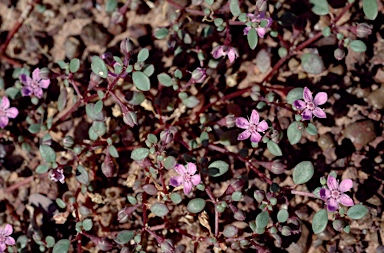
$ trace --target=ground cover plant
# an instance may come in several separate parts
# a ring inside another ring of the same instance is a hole
[[[375,0],[270,0],[234,0],[224,1],[202,0],[162,0],[158,1],[120,0],[73,1],[53,0],[0,1],[0,100],[0,201],[0,252],[198,252],[383,252],[383,156],[384,60],[383,3]]]

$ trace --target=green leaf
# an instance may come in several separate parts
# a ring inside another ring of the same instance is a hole
[[[173,193],[172,193],[170,197],[173,203],[177,205],[177,204],[181,203],[182,199],[181,195],[175,192]]]
[[[135,91],[133,91],[133,95],[131,99],[128,101],[126,101],[130,104],[135,105],[140,105],[145,99],[145,97],[143,93]]]
[[[291,104],[295,103],[293,102],[297,100],[302,100],[303,98],[303,93],[304,89],[300,87],[301,88],[295,88],[289,91],[288,95],[287,93],[287,99],[286,97],[287,103]]]
[[[156,29],[154,36],[157,39],[162,39],[166,37],[168,35],[169,31],[167,28],[161,28],[157,30]]]
[[[367,47],[363,41],[359,40],[355,40],[353,41],[349,44],[352,50],[356,52],[365,52],[367,49]]]
[[[148,91],[150,88],[150,81],[149,79],[143,72],[139,71],[134,71],[132,75],[132,79],[135,86],[140,90],[144,91]]]
[[[53,248],[53,249],[52,253],[67,253],[69,251],[70,245],[70,241],[67,239],[62,239],[58,241]]]
[[[48,162],[55,162],[56,158],[56,154],[55,152],[50,146],[46,145],[42,144],[44,145],[40,145],[39,150],[41,154],[42,157]]]
[[[57,104],[58,109],[60,112],[65,108],[67,101],[67,91],[65,87],[60,90],[60,93]]]
[[[303,53],[301,57],[301,61],[303,70],[310,74],[319,74],[323,71],[324,67],[322,59],[318,55],[309,53]]]
[[[89,176],[87,171],[83,166],[79,165],[77,167],[76,174],[76,178],[80,183],[85,185],[88,184],[89,180]]]
[[[327,15],[329,12],[329,8],[327,0],[310,0],[310,3],[313,4],[312,11],[317,15]]]
[[[103,102],[104,101],[101,100],[97,101],[94,107],[94,113],[97,114],[98,114],[102,111],[103,107]]]
[[[282,152],[279,146],[278,145],[278,144],[271,140],[270,139],[267,143],[267,147],[271,154],[275,155],[276,156],[282,156]]]
[[[306,129],[307,133],[311,135],[317,135],[318,131],[315,125],[311,123],[309,123]]]
[[[254,50],[256,47],[258,43],[258,35],[255,29],[253,28],[251,28],[248,33],[247,36],[247,40],[249,45],[252,50]]]
[[[197,213],[201,212],[204,208],[206,204],[205,200],[201,198],[196,198],[191,200],[190,200],[187,206],[187,210],[192,213]]]
[[[114,241],[119,244],[125,244],[127,243],[134,238],[135,232],[130,230],[124,230],[120,232],[119,232],[116,237]]]
[[[64,209],[66,206],[65,202],[61,199],[59,198],[56,199],[56,203],[60,208]]]
[[[116,158],[120,157],[119,156],[117,149],[112,145],[108,147],[108,150],[111,156]]]
[[[197,106],[200,102],[195,96],[190,96],[187,98],[182,100],[182,102],[185,106],[189,108],[193,108]]]
[[[313,218],[312,223],[312,229],[315,234],[318,234],[325,230],[326,226],[327,226],[328,220],[327,211],[324,209],[319,210],[321,211],[316,212],[316,213]]]
[[[230,0],[230,10],[233,16],[239,16],[241,14],[241,10],[240,9],[238,0]]]
[[[36,169],[36,170],[35,172],[39,174],[43,174],[47,172],[49,169],[50,168],[46,165],[39,165]]]
[[[86,112],[87,116],[91,118],[92,120],[99,121],[104,121],[104,118],[102,113],[101,112],[97,114],[96,114],[94,109],[95,105],[96,104],[90,103],[89,102],[86,106]]]
[[[165,160],[164,163],[164,167],[168,170],[169,170],[175,167],[175,166],[177,162],[176,163],[176,158],[172,156],[168,156]]]
[[[301,140],[302,134],[302,130],[300,129],[299,128],[303,126],[303,124],[302,122],[294,121],[289,126],[287,130],[287,136],[289,141],[291,145],[295,145],[296,144]]]
[[[157,75],[157,78],[159,82],[160,83],[164,86],[169,87],[173,85],[174,83],[172,79],[168,74],[164,73],[159,73],[161,74]]]
[[[363,11],[367,18],[371,20],[377,19],[376,18],[378,14],[378,5],[376,1],[377,0],[363,0]]]
[[[28,127],[28,131],[33,134],[35,134],[39,132],[41,127],[41,125],[39,124],[32,124]]]
[[[368,208],[363,205],[359,204],[356,204],[348,209],[347,214],[350,218],[357,220],[363,218],[368,212]]]
[[[232,225],[229,225],[225,226],[225,227],[223,231],[223,235],[228,238],[231,238],[236,236],[238,232],[239,229],[236,226]]]
[[[54,246],[55,245],[55,241],[54,237],[50,236],[47,236],[45,239],[46,245],[49,249],[50,248]]]
[[[151,212],[155,214],[157,216],[162,217],[166,216],[169,212],[169,211],[166,205],[162,203],[157,202],[153,204],[152,203],[151,209],[150,207]]]
[[[277,215],[277,220],[281,223],[283,223],[287,221],[289,216],[289,214],[287,210],[286,209],[283,209],[279,210],[279,211]]]
[[[211,163],[208,167],[208,174],[213,177],[218,177],[222,175],[228,171],[229,167],[228,163],[224,162],[226,161],[219,160]]]
[[[98,56],[93,56],[91,59],[91,68],[94,73],[99,76],[103,78],[107,78],[108,76],[108,70],[106,65],[102,59]]]
[[[149,50],[146,48],[142,48],[144,49],[141,49],[139,53],[137,58],[138,62],[143,62],[148,59],[149,55]]]
[[[106,131],[106,126],[104,122],[98,121],[94,121],[92,124],[92,129],[97,135],[98,136],[100,137],[104,135]]]
[[[259,228],[265,228],[267,225],[269,221],[269,213],[266,211],[262,211],[264,212],[259,213],[256,218],[256,227]]]
[[[13,100],[17,98],[19,94],[20,95],[21,94],[19,89],[12,87],[10,87],[6,89],[5,92],[6,95]]]
[[[301,162],[295,166],[293,173],[293,180],[296,185],[301,184],[303,184],[307,182],[311,179],[314,174],[314,168],[313,164],[309,161],[303,161]]]
[[[135,160],[136,161],[142,160],[146,158],[149,154],[149,149],[147,148],[136,148],[136,149],[132,151],[131,155],[131,159]]]
[[[80,64],[80,60],[76,58],[72,58],[74,59],[71,59],[69,66],[69,68],[70,72],[75,73],[79,70]]]
[[[83,223],[83,229],[86,231],[88,231],[92,229],[93,225],[93,223],[91,219],[88,218],[84,220]]]
[[[143,69],[143,73],[148,77],[149,77],[154,73],[155,69],[153,64],[148,64],[146,65],[145,65]]]
[[[106,12],[108,13],[112,13],[117,7],[117,0],[107,0],[105,7]]]

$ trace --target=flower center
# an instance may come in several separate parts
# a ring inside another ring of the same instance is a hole
[[[5,117],[6,115],[6,111],[4,109],[0,109],[0,117]]]
[[[5,242],[6,236],[4,234],[0,234],[0,244],[3,244]]]
[[[340,194],[339,190],[332,190],[331,193],[331,198],[335,199],[339,199],[340,195]]]
[[[247,129],[251,132],[253,132],[253,133],[257,131],[257,125],[255,124],[250,124],[249,127],[249,129]]]
[[[316,105],[312,102],[307,102],[306,105],[309,110],[314,110],[316,107]]]
[[[32,88],[35,89],[39,87],[39,83],[35,81],[33,81],[31,85]]]

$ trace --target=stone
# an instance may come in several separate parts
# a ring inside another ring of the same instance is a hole
[[[353,144],[357,150],[361,150],[363,147],[376,138],[375,127],[374,122],[370,120],[366,120],[364,121],[351,123],[344,131],[344,137],[350,139]]]

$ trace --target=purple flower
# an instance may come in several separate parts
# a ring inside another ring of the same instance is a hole
[[[263,132],[268,129],[268,125],[266,121],[264,120],[259,123],[259,115],[257,111],[252,109],[252,113],[250,118],[249,121],[246,119],[242,117],[237,118],[236,121],[236,126],[243,129],[247,129],[246,130],[239,134],[238,138],[236,139],[240,140],[244,140],[250,137],[251,141],[254,142],[260,142],[261,138],[262,138],[259,132]]]
[[[330,212],[333,212],[337,210],[339,205],[338,203],[340,203],[345,206],[353,206],[354,204],[353,200],[347,195],[343,192],[349,191],[352,187],[353,183],[351,179],[344,179],[339,185],[337,181],[333,176],[329,175],[328,174],[327,183],[328,189],[324,188],[323,187],[320,191],[320,196],[323,200],[327,202],[327,207]]]
[[[173,176],[170,181],[170,185],[176,187],[181,186],[179,185],[183,184],[183,189],[185,194],[189,194],[192,189],[192,185],[197,185],[201,182],[201,178],[199,174],[195,174],[197,170],[196,165],[192,163],[188,163],[186,167],[180,164],[177,164],[174,168],[176,171],[180,176]]]
[[[19,112],[17,108],[13,107],[9,108],[10,107],[10,103],[8,98],[7,97],[3,97],[1,100],[0,107],[0,127],[3,128],[8,125],[9,119],[10,118],[15,118],[18,114]]]
[[[21,92],[23,96],[29,96],[34,95],[39,98],[41,98],[43,94],[43,92],[42,88],[47,89],[50,84],[50,80],[49,79],[45,80],[42,79],[39,74],[41,70],[37,68],[33,71],[32,75],[32,79],[28,76],[24,74],[21,74],[20,77],[21,82],[25,85],[22,89]]]
[[[320,92],[316,95],[314,99],[313,99],[311,91],[306,87],[304,89],[303,96],[304,100],[305,101],[299,100],[294,101],[294,105],[298,110],[302,111],[301,113],[303,120],[308,120],[312,119],[313,115],[319,118],[326,118],[326,115],[324,111],[320,108],[317,106],[323,104],[327,101],[328,95],[324,92]]]
[[[65,177],[63,173],[63,169],[52,169],[49,174],[49,178],[54,182],[58,182],[58,181],[63,184],[65,181]]]
[[[6,245],[14,245],[15,243],[15,242],[14,238],[10,236],[13,232],[13,229],[11,225],[7,224],[6,224],[4,228],[0,228],[0,252],[4,252],[6,248]]]
[[[272,25],[272,21],[274,21],[270,18],[265,18],[265,12],[263,12],[257,15],[253,14],[247,14],[247,15],[253,23],[257,22],[259,24],[257,28],[254,28],[258,34],[259,37],[264,38],[264,36],[266,32],[266,28],[268,28]],[[251,28],[253,27],[247,26],[243,31],[244,35],[247,35]],[[266,23],[265,27],[261,27],[260,24],[263,21],[267,22]]]
[[[214,48],[213,49],[211,53],[214,58],[217,59],[223,56],[228,56],[229,59],[231,63],[239,56],[238,53],[237,49],[236,49],[232,47],[221,45],[222,46],[217,46]]]

